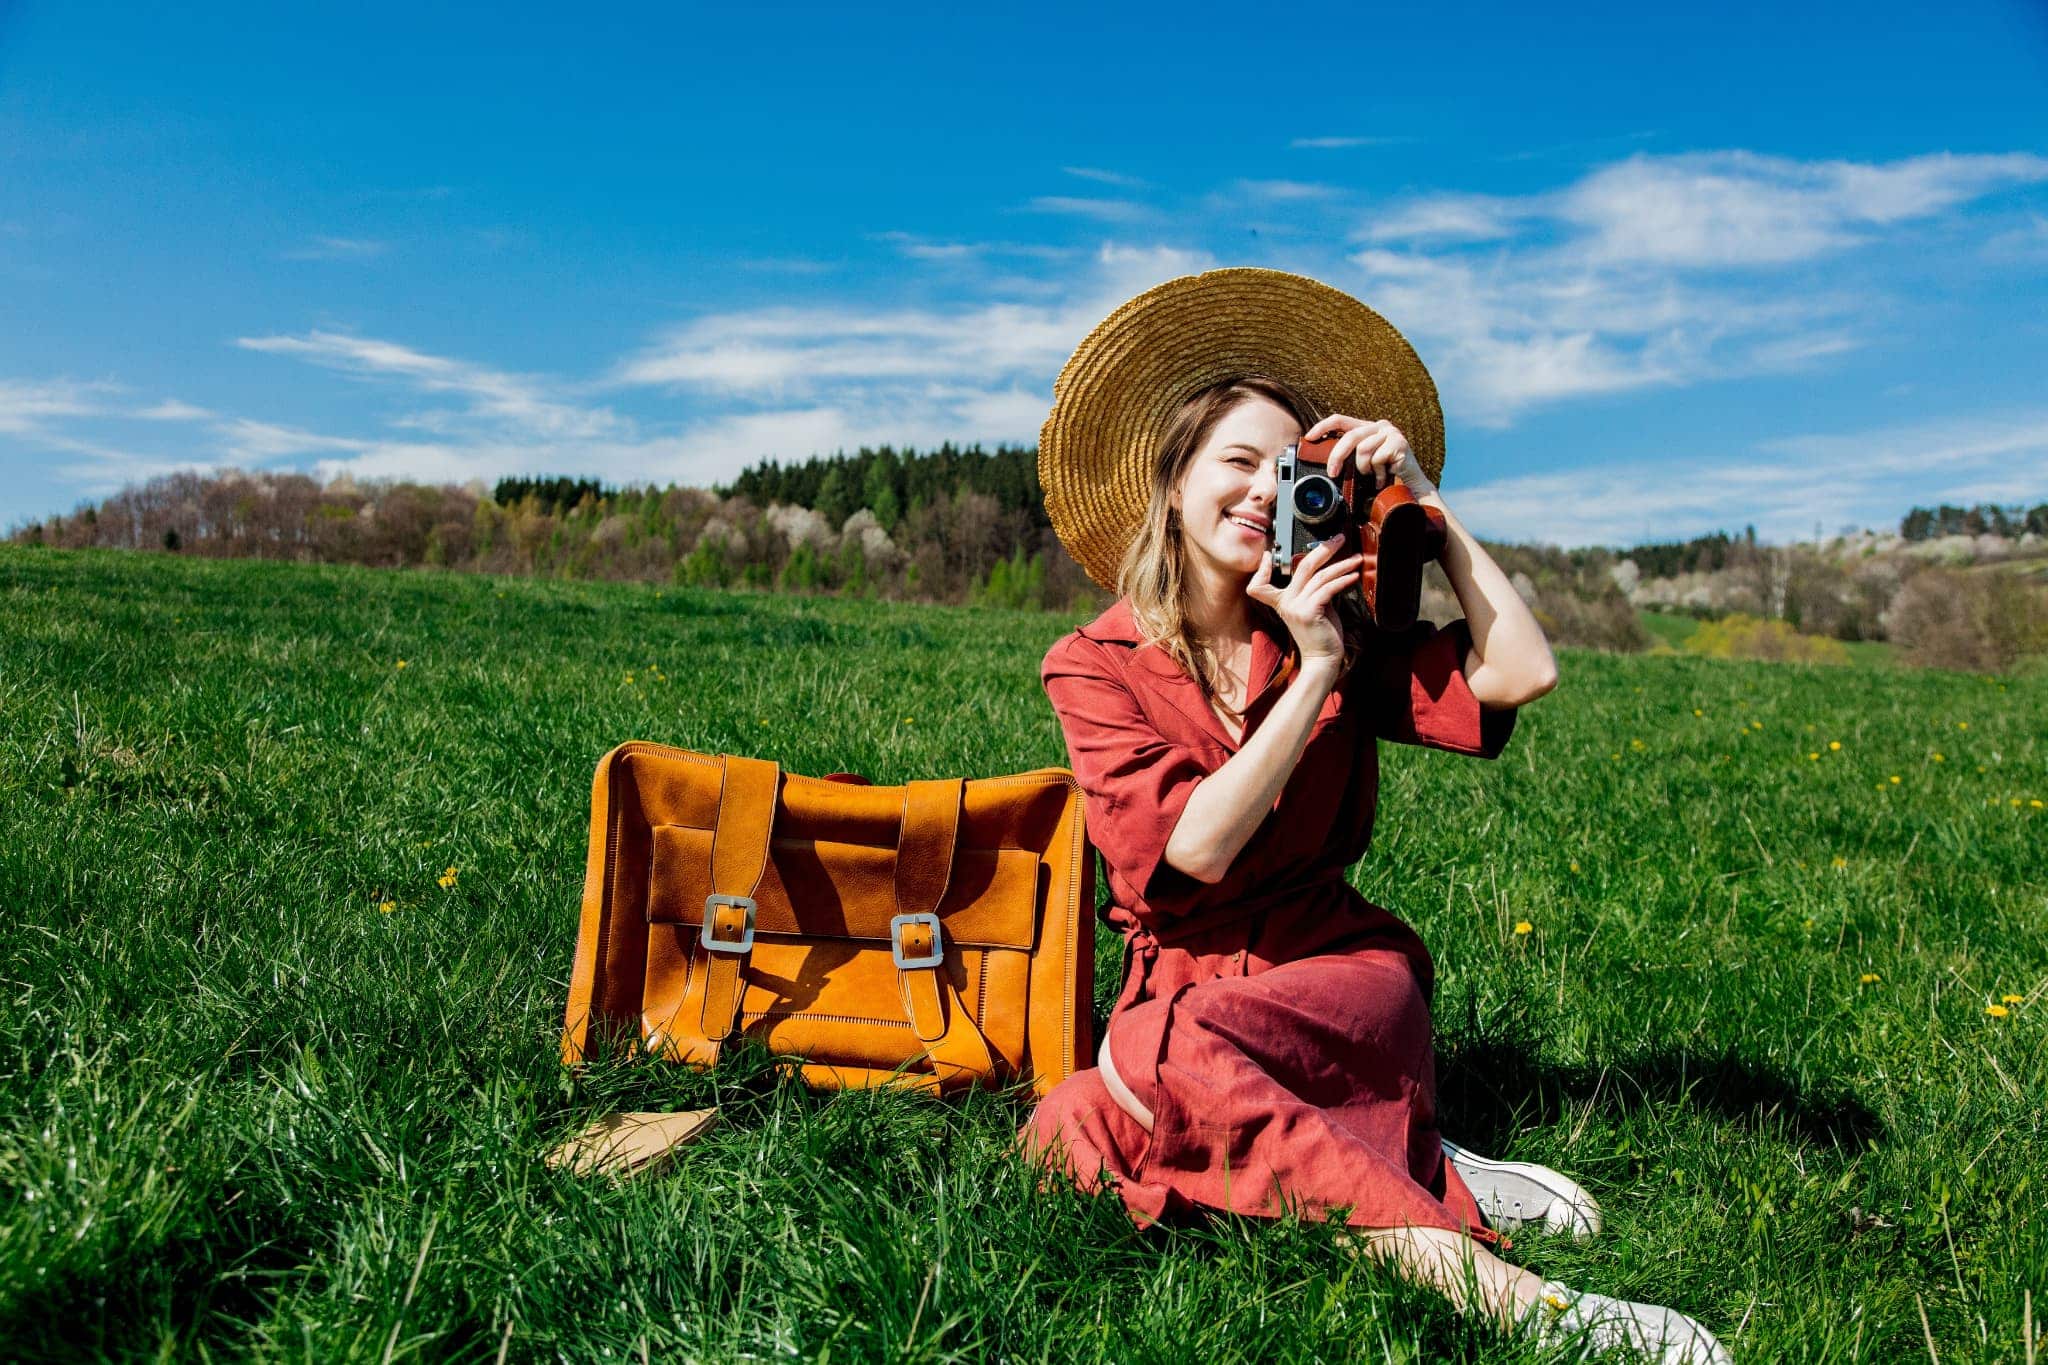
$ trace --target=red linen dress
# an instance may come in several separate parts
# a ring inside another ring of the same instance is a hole
[[[1127,939],[1126,978],[1107,1030],[1118,1074],[1156,1118],[1150,1134],[1113,1102],[1096,1067],[1078,1072],[1045,1096],[1020,1137],[1085,1190],[1114,1187],[1140,1227],[1202,1207],[1254,1215],[1326,1217],[1345,1208],[1352,1227],[1435,1226],[1494,1241],[1465,1185],[1443,1159],[1436,1122],[1429,952],[1409,926],[1350,887],[1344,874],[1367,850],[1375,812],[1380,738],[1490,758],[1502,752],[1518,713],[1480,708],[1463,677],[1469,627],[1420,624],[1360,660],[1324,703],[1301,758],[1272,810],[1219,883],[1203,884],[1165,862],[1162,852],[1194,787],[1237,751],[1195,681],[1159,646],[1140,646],[1127,598],[1051,646],[1040,672],[1083,792],[1088,833],[1108,867],[1111,921]],[[1255,627],[1244,733],[1248,740],[1294,674],[1286,641]]]

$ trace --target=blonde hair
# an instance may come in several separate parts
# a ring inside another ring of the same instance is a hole
[[[1190,623],[1187,597],[1190,589],[1181,519],[1170,501],[1196,455],[1223,416],[1251,398],[1265,398],[1289,413],[1306,430],[1321,418],[1310,402],[1284,383],[1261,376],[1249,376],[1209,386],[1189,397],[1176,412],[1166,430],[1152,476],[1147,512],[1119,564],[1118,593],[1130,597],[1133,618],[1145,643],[1158,645],[1195,680],[1205,698],[1215,700],[1220,661],[1213,647]],[[1361,593],[1353,586],[1334,600],[1344,641],[1343,672],[1348,672],[1372,634]],[[1295,650],[1290,633],[1276,611],[1247,595],[1252,621],[1281,643],[1285,657],[1292,658]]]

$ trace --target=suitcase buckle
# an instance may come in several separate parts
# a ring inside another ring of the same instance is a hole
[[[938,967],[944,963],[944,950],[940,919],[935,913],[912,913],[895,915],[890,922],[892,958],[899,969],[907,970]],[[909,957],[905,954],[902,935],[905,928],[917,924],[928,925],[932,934],[932,944],[930,952],[920,957]]]
[[[756,901],[750,897],[714,893],[707,896],[703,920],[700,931],[700,943],[707,951],[736,954],[747,954],[755,943]],[[744,923],[740,937],[736,940],[726,940],[714,936],[715,908],[722,905],[744,909]]]

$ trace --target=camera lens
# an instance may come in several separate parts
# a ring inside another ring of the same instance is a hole
[[[1330,516],[1341,500],[1335,484],[1326,476],[1313,475],[1297,480],[1293,496],[1294,511],[1301,520],[1312,523],[1321,522]]]

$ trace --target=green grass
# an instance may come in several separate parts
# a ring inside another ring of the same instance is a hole
[[[7,1005],[0,1028],[0,1338],[10,1356],[516,1359],[1536,1359],[1380,1270],[1348,1260],[1321,1225],[1227,1220],[1139,1235],[1116,1204],[1037,1182],[1006,1150],[1028,1107],[1019,1096],[812,1095],[745,1053],[715,1075],[642,1061],[569,1076],[556,1064],[595,760],[626,737],[777,758],[793,772],[862,771],[880,783],[1064,763],[1036,668],[1067,622],[1037,614],[0,548],[0,864]],[[1514,1257],[1568,1283],[1693,1311],[1747,1360],[1891,1360],[1924,1357],[1922,1310],[1943,1360],[2021,1360],[2025,1294],[2047,1321],[2048,809],[2048,682],[1889,670],[1812,669],[1564,651],[1563,679],[1493,764],[1387,745],[1378,842],[1354,882],[1413,921],[1434,949],[1445,1128],[1484,1152],[1557,1164],[1602,1199],[1608,1228],[1589,1246],[1522,1238]],[[725,1124],[665,1175],[621,1186],[549,1172],[538,1155],[601,1111],[717,1103]]]
[[[1699,629],[1700,620],[1679,613],[1639,610],[1637,616],[1654,641],[1675,650],[1683,649],[1684,642]],[[1893,646],[1886,641],[1843,641],[1844,646],[1852,663],[1867,667],[1888,667],[1896,664]]]

